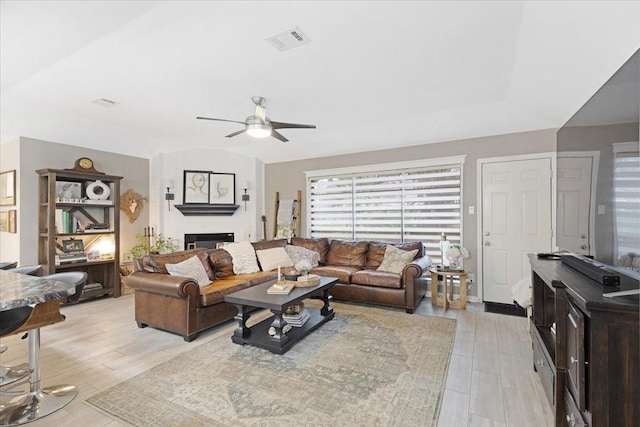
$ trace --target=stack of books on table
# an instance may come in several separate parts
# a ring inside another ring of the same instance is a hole
[[[310,318],[310,312],[306,309],[302,309],[299,313],[295,314],[283,314],[283,319],[290,325],[294,327],[299,327],[303,326],[306,321]]]
[[[267,289],[267,294],[284,295],[288,294],[292,291],[295,286],[295,284],[291,282],[285,282],[283,283],[276,283],[271,286]]]

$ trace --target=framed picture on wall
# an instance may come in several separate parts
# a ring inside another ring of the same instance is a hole
[[[16,206],[16,172],[15,170],[0,172],[0,206]]]
[[[9,210],[8,213],[8,222],[7,229],[8,227],[8,232],[12,233],[16,233],[17,231],[17,211],[15,210]]]
[[[235,204],[235,173],[210,173],[210,204]]]
[[[186,204],[206,204],[210,203],[209,198],[209,177],[210,171],[200,171],[184,170],[184,180],[183,203]]]

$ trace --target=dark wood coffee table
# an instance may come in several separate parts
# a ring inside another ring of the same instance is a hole
[[[277,354],[283,354],[295,344],[320,326],[334,317],[334,310],[329,304],[329,290],[339,279],[331,277],[321,277],[319,285],[301,288],[296,287],[287,295],[277,295],[267,294],[267,289],[275,282],[272,281],[235,292],[224,297],[226,302],[234,304],[238,308],[238,313],[235,317],[239,325],[232,337],[232,341],[237,344],[247,344],[263,348]],[[292,327],[286,334],[282,330],[287,323],[283,318],[284,311],[290,306],[317,295],[320,294],[324,305],[319,310],[311,307],[304,307],[310,312],[310,318],[300,327]],[[247,321],[250,317],[248,311],[256,307],[270,309],[274,315],[250,327],[247,326]],[[275,334],[271,337],[268,332],[270,327],[275,328]]]

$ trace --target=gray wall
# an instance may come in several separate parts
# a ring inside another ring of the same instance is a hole
[[[23,137],[1,145],[3,157],[5,153],[19,152],[18,156],[12,156],[12,165],[2,166],[17,170],[18,196],[18,234],[13,237],[18,239],[18,244],[7,248],[3,241],[1,258],[16,260],[22,265],[35,264],[38,260],[37,236],[38,230],[38,175],[35,171],[41,169],[64,169],[73,167],[76,159],[85,156],[93,159],[96,169],[111,175],[122,176],[121,191],[123,193],[130,188],[146,197],[149,192],[149,161],[146,159],[101,151],[75,146],[54,143]],[[120,235],[121,253],[127,252],[134,243],[134,233],[143,231],[148,224],[148,207],[145,206],[138,220],[131,225],[126,215],[121,212],[121,231]],[[7,233],[0,233],[3,240],[7,237]]]
[[[637,142],[639,138],[639,124],[637,122],[620,124],[595,126],[584,126],[564,127],[558,133],[558,151],[567,152],[600,152],[598,168],[595,206],[605,206],[605,214],[599,214],[595,213],[595,254],[599,260],[609,264],[613,264],[614,232],[613,176],[614,170],[614,161],[613,144],[624,142]]]
[[[472,272],[477,272],[477,258],[476,249],[478,232],[476,215],[468,215],[468,206],[477,206],[477,159],[548,152],[553,152],[556,148],[556,129],[537,131],[477,138],[414,146],[389,150],[373,151],[347,155],[326,157],[290,162],[274,163],[265,165],[265,194],[268,237],[272,237],[273,223],[275,218],[274,203],[275,193],[279,190],[281,198],[293,198],[298,190],[302,190],[302,236],[306,235],[306,190],[305,171],[357,166],[461,155],[466,155],[463,172],[463,245],[471,251],[471,257],[465,261],[465,270]],[[472,287],[470,295],[477,295],[476,287]]]

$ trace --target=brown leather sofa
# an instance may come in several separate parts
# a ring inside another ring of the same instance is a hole
[[[331,241],[325,238],[316,239],[293,237],[290,244],[307,247],[320,253],[319,266],[311,270],[311,273],[323,276],[337,277],[340,281],[333,286],[330,292],[333,297],[337,299],[370,303],[403,308],[409,313],[413,313],[418,304],[427,292],[427,284],[426,275],[432,262],[431,258],[426,255],[422,242],[396,243],[392,245],[407,251],[417,249],[418,251],[413,261],[405,266],[401,274],[377,271],[384,257],[386,246],[390,243],[382,242],[368,242],[364,241],[354,242],[335,239]]]
[[[276,271],[234,275],[231,255],[222,249],[195,249],[160,255],[148,255],[134,261],[134,271],[127,279],[127,285],[135,291],[135,318],[139,328],[150,326],[182,335],[185,341],[192,341],[202,331],[233,318],[237,312],[234,306],[223,301],[225,295],[277,278]],[[320,255],[320,265],[310,272],[324,276],[338,277],[339,281],[331,290],[332,297],[339,299],[372,303],[405,308],[411,314],[427,290],[426,274],[432,259],[425,255],[421,242],[395,245],[406,250],[419,249],[415,259],[405,267],[401,275],[376,271],[384,255],[386,243],[370,242],[351,242],[323,239],[293,238],[290,243],[317,251]],[[167,263],[177,263],[188,259],[195,255],[200,258],[211,282],[208,286],[200,287],[192,278],[169,275],[165,267]],[[256,250],[287,246],[287,239],[253,242],[252,244]]]

